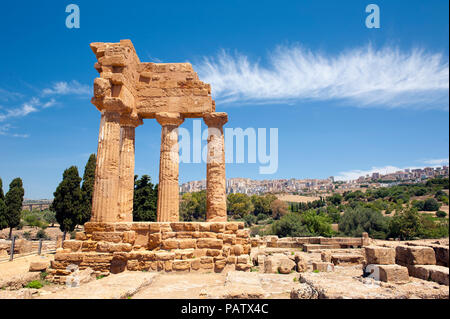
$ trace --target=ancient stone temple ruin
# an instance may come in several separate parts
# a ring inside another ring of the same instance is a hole
[[[94,80],[94,96],[91,101],[101,113],[91,221],[84,225],[84,231],[76,233],[76,239],[64,241],[62,248],[57,251],[49,273],[52,281],[63,282],[75,264],[81,269],[89,267],[101,274],[117,273],[126,270],[185,271],[207,270],[221,271],[227,266],[240,270],[247,270],[251,267],[248,258],[238,258],[250,252],[249,233],[241,222],[227,222],[224,143],[223,126],[228,120],[226,112],[215,112],[215,103],[212,99],[210,85],[199,80],[190,63],[153,63],[141,62],[130,40],[122,40],[118,43],[92,43],[91,48],[98,59],[94,66],[101,76]],[[178,128],[186,118],[203,118],[208,128],[208,152],[206,169],[207,183],[207,216],[205,222],[179,222],[179,167]],[[135,128],[143,123],[143,119],[155,119],[161,126],[161,138],[157,216],[157,222],[133,222],[133,204],[135,149]]]

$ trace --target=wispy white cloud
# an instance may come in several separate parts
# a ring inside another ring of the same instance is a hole
[[[45,96],[52,95],[88,95],[92,94],[91,89],[91,87],[87,85],[81,84],[77,81],[74,80],[70,82],[60,81],[62,82],[55,82],[52,86],[52,87],[44,89],[41,93]]]
[[[429,165],[416,166],[400,167],[389,165],[382,167],[373,167],[369,169],[365,170],[361,170],[355,169],[356,170],[345,171],[339,172],[337,176],[335,176],[335,180],[347,181],[352,180],[358,179],[359,177],[368,175],[370,176],[374,173],[379,173],[383,175],[394,173],[400,171],[407,169],[415,169],[427,167],[439,167],[444,165],[448,165],[449,161],[448,159],[432,159],[425,161],[419,161]]]
[[[10,133],[10,129],[13,128],[10,124],[3,124],[5,125],[0,125],[0,135],[5,136],[15,137],[22,138],[28,138],[29,136],[28,134]]]
[[[449,158],[444,158],[440,159],[432,159],[424,160],[423,163],[435,166],[436,164],[437,166],[448,165],[449,163]]]
[[[76,80],[69,82],[55,82],[51,87],[43,89],[38,96],[30,97],[28,101],[24,102],[18,106],[0,107],[0,122],[5,123],[7,120],[24,117],[31,113],[34,113],[52,107],[59,102],[54,97],[63,95],[82,96],[91,94],[90,86],[81,84]],[[28,137],[28,135],[10,133],[11,126],[9,124],[5,124],[0,129],[0,135],[19,137]],[[0,88],[0,93],[8,92],[10,96],[16,99],[25,97],[18,93],[12,93]]]
[[[22,95],[22,94],[15,92],[14,92],[0,88],[0,100],[2,101],[6,101],[15,100],[23,96]]]
[[[0,114],[0,122],[5,121],[6,119],[25,116],[33,112],[37,112],[38,111],[37,106],[41,105],[40,104],[40,100],[36,98],[33,98],[29,100],[30,101],[24,103],[19,107],[7,109],[4,113]]]
[[[334,56],[320,52],[314,52],[298,46],[288,47],[279,47],[270,54],[265,65],[258,61],[251,61],[247,56],[240,54],[230,54],[223,50],[217,57],[205,57],[196,67],[202,80],[211,84],[214,97],[222,103],[285,103],[291,101],[313,100],[317,101],[334,100],[350,101],[357,107],[379,106],[389,108],[408,107],[438,109],[448,110],[449,68],[448,60],[440,53],[430,53],[417,49],[406,51],[388,47],[376,50],[369,44],[367,47],[349,50]]]

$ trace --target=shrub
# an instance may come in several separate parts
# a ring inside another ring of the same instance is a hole
[[[382,215],[380,211],[371,208],[359,206],[357,208],[351,209],[346,210],[339,223],[339,231],[348,236],[358,237],[362,235],[363,232],[367,232],[371,237],[379,239],[385,239],[388,231],[388,227],[387,218]]]
[[[303,225],[301,215],[300,213],[288,213],[287,215],[283,216],[280,220],[273,223],[272,226],[272,233],[281,237],[296,237],[309,236],[313,236],[305,225]]]
[[[414,238],[419,237],[422,232],[422,226],[419,213],[416,208],[411,208],[398,212],[392,218],[389,223],[389,237],[399,238],[403,240],[409,240]]]
[[[45,239],[45,240],[49,239],[49,236],[46,234],[45,230],[41,229],[36,233],[36,239]]]
[[[28,240],[31,238],[31,232],[27,231],[23,233],[23,237]]]
[[[447,213],[443,211],[440,210],[436,212],[436,216],[439,218],[443,218],[447,216]]]
[[[424,210],[427,211],[435,211],[439,210],[440,206],[440,204],[433,198],[429,198],[425,200],[424,205]]]
[[[39,289],[43,287],[43,285],[40,280],[35,280],[30,282],[24,287],[28,288]]]

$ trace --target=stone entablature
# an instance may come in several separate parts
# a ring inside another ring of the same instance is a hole
[[[76,233],[76,239],[64,241],[62,249],[58,249],[49,271],[49,279],[55,282],[64,283],[67,277],[72,272],[66,268],[74,264],[83,269],[90,267],[99,274],[106,275],[110,273],[118,273],[126,270],[137,271],[210,271],[221,272],[224,268],[247,271],[252,266],[249,256],[251,247],[248,229],[244,229],[244,222],[160,222],[103,223],[89,222],[85,224],[85,231]]]
[[[211,89],[210,85],[199,80],[190,63],[160,63],[140,62],[131,40],[122,40],[118,43],[105,43],[101,42],[91,43],[91,47],[98,61],[94,66],[101,76],[94,81],[94,96],[91,101],[100,111],[107,110],[112,110],[131,115],[135,119],[155,118],[158,112],[170,112],[179,113],[184,117],[200,117],[205,113],[215,112],[215,105],[211,95]]]

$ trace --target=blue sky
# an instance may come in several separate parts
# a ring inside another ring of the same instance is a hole
[[[229,112],[229,127],[278,128],[279,161],[277,173],[270,175],[259,175],[258,164],[227,164],[227,177],[247,177],[257,179],[288,178],[325,178],[332,175],[346,178],[369,171],[448,163],[449,146],[448,79],[449,35],[448,0],[419,1],[323,1],[137,1],[111,1],[31,1],[1,3],[0,32],[2,43],[0,54],[0,173],[5,189],[14,176],[23,178],[27,198],[51,198],[65,168],[77,164],[81,175],[89,154],[96,152],[100,114],[90,102],[93,81],[98,75],[93,66],[96,60],[88,44],[92,42],[117,42],[121,39],[131,39],[141,60],[147,62],[191,62],[203,80],[212,84],[217,111]],[[157,182],[159,159],[160,127],[155,120],[145,120],[145,124],[136,130],[136,174],[149,174]],[[180,164],[180,182],[205,178],[206,168],[204,164]],[[79,29],[65,28],[66,6],[72,2],[80,6],[81,24]],[[365,6],[373,2],[380,7],[381,29],[367,29]],[[192,130],[192,120],[186,120],[182,127]]]

